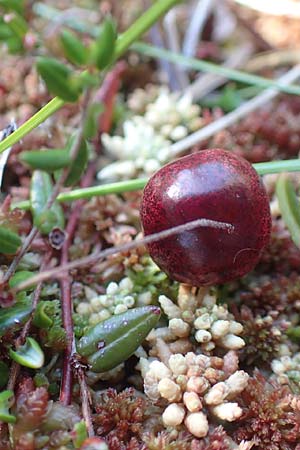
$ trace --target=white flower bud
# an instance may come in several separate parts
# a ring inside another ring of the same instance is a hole
[[[212,338],[212,337],[211,333],[206,330],[198,330],[195,334],[195,340],[196,338],[197,342],[202,343],[209,342]]]
[[[243,325],[238,322],[234,321],[230,321],[230,326],[229,333],[236,335],[240,335],[243,331]]]
[[[126,305],[124,304],[118,304],[114,309],[114,314],[116,315],[121,314],[127,311],[128,309]]]
[[[98,298],[100,297],[95,297],[91,299],[90,302],[91,307],[94,312],[99,312],[103,307],[103,306],[100,299]]]
[[[169,319],[176,318],[180,318],[181,316],[181,311],[179,307],[172,302],[169,298],[164,295],[160,295],[158,299],[159,302],[164,312],[168,317]]]
[[[228,387],[227,386],[224,382],[219,382],[213,386],[205,396],[204,399],[207,405],[217,405],[223,402],[227,395],[229,391]]]
[[[168,363],[170,368],[174,375],[178,375],[185,374],[187,370],[187,364],[184,356],[180,354],[174,354],[170,356]]]
[[[170,330],[174,333],[175,336],[180,337],[185,337],[189,336],[190,328],[190,326],[180,318],[174,318],[169,321],[169,326]]]
[[[158,380],[160,380],[164,378],[170,378],[172,377],[172,373],[168,367],[163,363],[157,360],[150,362],[150,366],[151,376],[152,376]]]
[[[170,134],[170,138],[175,141],[182,139],[187,136],[188,132],[187,128],[185,126],[179,125],[175,127]]]
[[[233,335],[234,334],[227,334],[227,335],[222,338],[221,338],[220,342],[223,347],[230,350],[237,350],[245,346],[245,342],[244,341],[241,337]]]
[[[180,388],[175,382],[168,378],[164,378],[159,381],[158,386],[158,390],[160,394],[163,398],[165,398],[170,402],[176,402],[180,401],[181,397],[181,390]]]
[[[198,317],[194,322],[194,327],[198,330],[202,330],[200,329],[206,330],[210,328],[211,327],[212,319],[208,313],[205,313]]]
[[[212,410],[213,414],[219,418],[221,420],[223,420],[231,422],[236,420],[241,417],[242,413],[242,409],[239,407],[237,403],[223,403],[221,404],[213,407]]]
[[[207,435],[209,428],[208,422],[207,418],[203,412],[194,412],[196,413],[192,413],[188,414],[185,420],[185,424],[188,431],[196,437],[199,438],[205,437]]]
[[[119,291],[119,287],[117,283],[115,282],[110,282],[107,287],[106,290],[107,295],[114,295],[118,293]]]
[[[230,322],[227,320],[216,320],[211,326],[210,331],[213,337],[213,338],[218,339],[228,334],[230,327]]]
[[[201,410],[202,408],[202,404],[200,399],[196,392],[185,392],[183,396],[183,402],[190,413],[191,412],[196,412]]]
[[[244,371],[242,370],[238,370],[240,371],[237,371],[228,378],[225,382],[225,383],[229,390],[229,395],[231,396],[242,392],[246,387],[249,379],[249,375]]]
[[[162,415],[162,419],[164,424],[166,427],[170,426],[175,427],[181,424],[183,421],[185,414],[185,408],[175,403],[171,403],[165,410]]]
[[[92,311],[92,309],[89,303],[84,302],[80,302],[82,303],[79,303],[76,309],[77,313],[81,315],[90,315]]]

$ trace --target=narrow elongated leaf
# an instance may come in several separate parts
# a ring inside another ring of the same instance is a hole
[[[25,344],[21,346],[15,351],[11,349],[9,350],[9,354],[12,359],[19,364],[28,368],[37,369],[42,367],[44,363],[44,354],[38,343],[33,338],[29,337],[26,340]]]
[[[26,322],[29,317],[32,310],[31,306],[27,305],[16,305],[9,308],[0,308],[0,337],[10,330],[17,330],[20,326]]]
[[[104,69],[113,60],[116,40],[116,28],[114,23],[111,18],[106,18],[101,28],[98,36],[96,40],[91,49],[91,55],[92,61],[99,70]]]
[[[298,199],[294,188],[289,178],[283,173],[279,178],[276,185],[276,192],[279,204],[279,207],[284,221],[290,232],[292,239],[296,245],[300,248],[300,204]]]
[[[7,254],[15,254],[20,246],[21,244],[21,239],[19,235],[5,227],[1,226],[0,227],[0,253]]]
[[[39,57],[37,64],[37,69],[39,73],[45,82],[50,92],[56,95],[62,99],[67,102],[75,102],[78,98],[80,93],[78,88],[72,85],[72,71],[66,66],[55,59],[51,58]]]
[[[34,150],[28,151],[24,151],[20,154],[19,159],[24,163],[29,166],[33,169],[43,170],[48,172],[52,172],[63,168],[68,166],[70,163],[69,151],[65,148],[60,149]]]
[[[160,309],[155,306],[147,306],[129,310],[122,314],[116,315],[98,324],[94,327],[79,340],[77,347],[78,353],[86,358],[91,370],[98,372],[103,372],[113,368],[130,357],[143,341],[150,331],[158,322],[160,315]]]
[[[76,65],[82,65],[86,63],[87,59],[88,51],[83,44],[81,40],[77,38],[75,34],[67,30],[63,30],[61,34],[60,38],[64,53],[67,59],[72,63]]]
[[[6,390],[0,393],[0,421],[2,421],[8,423],[15,423],[16,421],[16,417],[11,414],[10,414],[9,410],[11,399],[12,399],[14,395],[13,391],[9,390]]]
[[[85,139],[83,139],[80,146],[79,151],[75,159],[71,164],[69,174],[65,182],[65,186],[71,186],[75,184],[79,181],[87,166],[88,160],[88,148],[87,143]],[[68,150],[70,151],[75,138],[75,136],[72,136],[67,145]]]
[[[15,287],[20,283],[32,277],[35,273],[30,271],[24,270],[16,272],[10,279],[9,282],[10,289]],[[30,290],[30,289],[31,288],[27,289]],[[33,286],[32,287],[33,289]]]
[[[50,208],[45,207],[52,193],[52,184],[50,175],[43,171],[35,170],[32,176],[30,193],[31,211],[32,212],[34,225],[38,228],[41,233],[47,234],[54,228],[64,228],[64,214],[61,207],[56,200]]]

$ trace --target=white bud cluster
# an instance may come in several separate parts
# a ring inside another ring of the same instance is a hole
[[[290,376],[294,381],[296,380],[300,381],[300,354],[299,352],[291,356],[285,355],[287,356],[282,356],[278,359],[274,359],[271,364],[272,371],[276,376],[277,381],[281,384],[288,384]]]
[[[171,158],[170,146],[172,142],[180,140],[203,125],[203,121],[200,116],[200,107],[192,104],[190,97],[185,96],[181,97],[177,94],[171,93],[166,87],[159,89],[150,89],[150,95],[142,95],[142,90],[138,89],[136,94],[132,94],[129,100],[132,110],[141,113],[123,122],[123,136],[111,136],[104,133],[102,137],[102,142],[108,155],[118,161],[107,165],[98,172],[97,177],[100,181],[113,181],[131,178],[141,174],[151,175]]]
[[[164,312],[169,317],[169,328],[175,337],[182,338],[189,336],[192,328],[197,342],[198,342],[202,351],[209,355],[216,347],[231,350],[237,350],[242,348],[246,344],[240,336],[243,330],[243,326],[239,322],[235,321],[233,316],[228,310],[226,305],[216,305],[216,296],[205,295],[203,299],[200,307],[195,307],[193,311],[182,310],[180,301],[178,306],[165,296],[161,295],[159,298],[159,302]],[[191,319],[191,312],[192,314],[192,322]]]
[[[108,318],[113,315],[125,312],[129,309],[134,307],[138,304],[142,303],[143,305],[150,304],[152,299],[151,294],[146,296],[146,292],[139,294],[134,293],[134,285],[132,281],[129,277],[124,277],[119,283],[113,282],[109,283],[106,289],[106,293],[102,295],[91,296],[87,301],[79,303],[75,311],[81,315],[88,316],[90,325],[94,325]],[[138,301],[141,296],[141,302]],[[146,298],[148,302],[144,302]]]
[[[239,369],[227,378],[222,369],[223,359],[215,357],[210,357],[189,352],[185,356],[178,354],[171,355],[167,365],[157,360],[151,361],[144,369],[143,373],[145,394],[153,401],[158,401],[161,397],[169,403],[162,415],[164,426],[169,427],[175,427],[184,423],[188,431],[198,438],[205,437],[209,430],[207,415],[212,414],[219,419],[231,422],[238,419],[242,414],[242,410],[237,403],[232,400],[245,389],[250,375]]]

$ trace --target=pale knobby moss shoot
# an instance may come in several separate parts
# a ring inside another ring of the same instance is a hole
[[[152,401],[156,402],[161,398],[166,400],[168,404],[162,415],[163,422],[166,427],[176,427],[184,423],[188,431],[198,438],[204,438],[209,432],[209,415],[221,420],[232,422],[240,418],[242,414],[242,410],[238,403],[233,401],[247,386],[249,375],[242,370],[237,370],[232,366],[232,374],[225,369],[228,365],[225,361],[232,358],[230,352],[222,358],[200,355],[190,352],[185,355],[179,354],[171,354],[166,364],[156,359],[151,361],[142,357],[139,364],[144,382],[144,392]]]
[[[296,353],[292,356],[286,355],[272,361],[271,366],[272,370],[275,375],[277,381],[281,384],[291,384],[297,386],[299,393],[300,388],[300,353]]]
[[[230,350],[239,350],[246,344],[240,336],[244,330],[242,324],[234,320],[234,316],[228,311],[227,305],[218,305],[216,296],[207,293],[203,295],[201,289],[196,296],[191,288],[181,284],[179,291],[177,305],[164,295],[159,296],[159,302],[164,312],[169,319],[168,330],[165,330],[165,336],[167,341],[179,339],[188,339],[193,335],[197,343],[197,349],[206,354],[212,354],[216,348]],[[148,339],[155,339],[157,333],[159,332],[164,339],[161,329],[157,331],[154,330]]]
[[[190,95],[181,96],[177,93],[172,93],[165,87],[160,88],[151,86],[144,90],[138,89],[131,94],[128,104],[134,113],[138,112],[138,115],[134,115],[123,123],[123,136],[103,134],[102,141],[108,156],[117,161],[107,165],[99,171],[97,177],[101,182],[114,181],[152,174],[171,159],[170,145],[182,139],[203,126],[204,122],[200,116],[201,110],[199,106],[192,103]]]

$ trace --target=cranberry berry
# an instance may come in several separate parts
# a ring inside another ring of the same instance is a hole
[[[231,153],[220,149],[201,151],[179,159],[166,165],[151,177],[144,190],[141,208],[141,218],[145,236],[200,218],[223,222],[233,225],[234,231],[210,227],[199,227],[152,243],[148,246],[150,254],[159,267],[173,279],[196,286],[209,285],[226,282],[244,275],[253,269],[259,259],[262,249],[269,243],[271,224],[271,219],[268,196],[256,171],[246,160]]]

